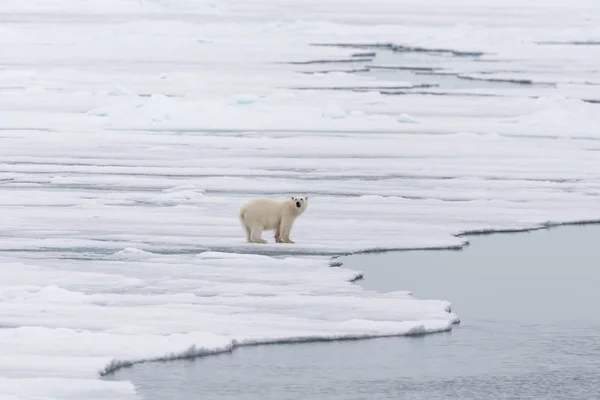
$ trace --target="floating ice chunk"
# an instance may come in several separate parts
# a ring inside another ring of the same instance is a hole
[[[401,123],[418,123],[419,121],[417,119],[410,115],[405,113],[401,113],[397,118],[396,116],[396,120]]]
[[[126,248],[111,255],[111,258],[124,259],[141,259],[150,258],[155,256],[154,254],[140,249],[134,248]]]
[[[106,89],[101,90],[97,92],[97,95],[116,96],[135,96],[135,93],[123,85],[115,84],[110,87]]]
[[[321,114],[324,118],[333,119],[338,119],[345,118],[347,114],[339,105],[336,101],[332,100],[327,103],[323,109]]]
[[[260,97],[256,95],[252,94],[239,94],[231,97],[230,102],[231,105],[241,106],[248,105],[256,103],[260,101]]]

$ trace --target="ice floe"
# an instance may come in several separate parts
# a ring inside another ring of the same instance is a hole
[[[450,300],[418,299],[403,291],[385,294],[366,291],[352,282],[361,275],[329,260],[332,255],[393,249],[458,248],[469,242],[461,233],[532,229],[564,223],[597,221],[600,190],[599,47],[598,2],[589,0],[534,0],[517,8],[503,1],[442,0],[351,3],[335,0],[234,2],[144,1],[7,0],[0,4],[0,46],[4,60],[0,79],[0,399],[135,399],[135,389],[130,383],[101,381],[100,375],[139,362],[192,357],[235,350],[235,346],[429,333],[450,330],[461,310],[450,311]],[[247,244],[237,217],[239,206],[251,196],[283,197],[303,193],[311,198],[310,210],[297,220],[291,235],[296,244],[264,245]]]

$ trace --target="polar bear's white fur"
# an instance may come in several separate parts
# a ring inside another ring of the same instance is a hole
[[[245,231],[247,241],[251,243],[268,243],[262,237],[262,231],[275,230],[275,239],[277,243],[294,243],[289,237],[292,226],[296,218],[305,212],[308,205],[308,197],[304,196],[295,196],[285,200],[277,200],[265,198],[254,199],[244,204],[240,209],[239,217]]]

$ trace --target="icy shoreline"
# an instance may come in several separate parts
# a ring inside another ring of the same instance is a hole
[[[136,397],[132,383],[101,381],[99,374],[132,362],[232,350],[235,346],[282,341],[355,338],[430,333],[448,330],[458,319],[447,301],[416,299],[407,292],[373,294],[352,283],[358,272],[330,267],[329,256],[392,249],[459,248],[467,243],[464,233],[537,229],[567,223],[597,221],[600,190],[600,121],[596,99],[600,77],[597,69],[598,3],[590,1],[533,1],[517,9],[500,1],[483,4],[469,0],[410,2],[377,1],[368,7],[336,0],[236,2],[137,0],[86,2],[70,0],[4,1],[0,5],[0,208],[0,399],[115,399]],[[308,194],[311,205],[291,232],[296,245],[247,246],[236,217],[239,206],[249,197],[280,196]]]
[[[4,376],[3,394],[34,395],[39,389],[26,383],[58,378],[73,390],[80,385],[82,391],[73,396],[84,396],[86,390],[97,390],[84,384],[97,374],[103,375],[121,367],[147,361],[185,358],[229,351],[238,346],[263,344],[423,334],[449,330],[459,317],[449,312],[450,303],[433,300],[416,300],[407,292],[381,294],[365,291],[349,282],[359,273],[341,268],[331,268],[327,259],[276,259],[265,256],[238,255],[208,252],[186,257],[185,262],[180,255],[157,255],[131,249],[108,260],[42,259],[44,266],[18,263],[4,257],[0,262],[0,273],[3,284],[0,312],[5,329],[0,329],[0,341],[4,362],[0,363],[0,370]],[[121,396],[124,385],[119,382],[106,382],[102,396]],[[64,387],[45,387],[46,398],[61,398]],[[11,392],[19,383],[23,384],[21,393]]]

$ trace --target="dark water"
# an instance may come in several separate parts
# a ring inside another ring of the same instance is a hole
[[[345,266],[365,271],[364,287],[383,291],[409,289],[417,297],[452,300],[454,310],[464,321],[451,332],[415,338],[392,338],[361,341],[237,348],[233,353],[188,361],[146,364],[119,371],[108,379],[125,379],[133,381],[147,400],[182,399],[322,399],[326,400],[373,399],[587,399],[600,399],[600,226],[564,227],[546,231],[473,237],[470,247],[463,251],[414,252],[361,255],[344,258]]]

